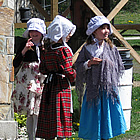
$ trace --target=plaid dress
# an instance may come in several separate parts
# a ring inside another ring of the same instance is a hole
[[[57,46],[57,49],[48,49],[47,52],[42,52],[41,57],[40,72],[47,75],[48,76],[45,81],[45,85],[43,91],[38,120],[38,124],[37,128],[36,137],[48,139],[52,139],[56,137],[66,138],[67,137],[71,137],[72,133],[72,123],[71,102],[71,94],[70,83],[74,82],[76,77],[76,72],[72,67],[72,55],[67,47],[58,47],[61,44],[56,44],[51,47],[55,47]]]

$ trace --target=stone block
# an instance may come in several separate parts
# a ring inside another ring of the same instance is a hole
[[[0,81],[0,103],[7,103],[8,99],[8,84],[5,83]]]
[[[12,28],[14,23],[14,10],[11,9],[6,7],[0,7],[0,15],[1,13],[0,20],[0,28],[1,26],[0,31],[0,35],[2,35],[11,36],[13,32]]]
[[[7,45],[6,44],[7,47],[7,54],[14,54],[14,37],[11,37],[7,38],[7,43],[6,41]]]
[[[7,104],[11,103],[11,98],[12,90],[13,86],[12,83],[9,83],[7,84],[0,81],[0,103],[9,103]]]
[[[0,71],[1,69],[0,74],[0,81],[6,83],[10,82],[9,81],[9,73],[8,60],[8,56],[3,54],[0,54]]]
[[[0,75],[0,103],[10,103],[10,100],[13,86],[12,84],[14,83],[9,82],[10,80],[9,81],[10,77],[10,72],[12,68],[12,64],[13,56],[11,55],[8,56],[3,54],[4,55],[0,54],[0,70],[1,68]]]
[[[5,53],[6,47],[6,38],[4,36],[0,36],[0,51],[1,53]]]
[[[14,0],[8,0],[8,2],[7,6],[12,9],[14,9],[14,2],[15,4]]]
[[[6,139],[16,140],[18,136],[18,123],[15,121],[0,121],[0,140],[8,140]]]
[[[11,103],[10,105],[0,105],[0,120],[3,121],[1,120],[6,121],[6,120],[13,121],[14,119],[14,110],[12,106],[11,107]]]

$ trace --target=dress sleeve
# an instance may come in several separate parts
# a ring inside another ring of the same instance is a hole
[[[26,42],[22,42],[20,45],[20,46],[17,52],[13,61],[13,65],[15,69],[16,68],[19,67],[23,60],[23,56],[24,57],[21,52],[22,52],[22,51],[25,46]]]
[[[71,83],[75,81],[76,77],[76,72],[74,68],[72,66],[72,55],[70,51],[67,47],[64,47],[60,50],[62,51],[59,51],[58,55],[58,59],[60,66],[63,71],[63,74],[68,78]]]
[[[85,46],[83,46],[82,50],[81,50],[75,63],[76,72],[77,72],[75,85],[76,87],[77,94],[79,98],[79,101],[81,101],[84,93],[84,86],[86,75],[86,71],[89,70],[85,68],[85,65],[88,61],[88,59],[86,59],[85,54]]]
[[[40,56],[41,62],[40,63],[39,70],[42,74],[46,75],[47,74],[46,63],[45,58],[46,60],[45,55],[45,51],[40,51],[41,55],[40,53],[41,58]]]
[[[83,46],[82,50],[81,50],[75,63],[76,71],[77,71],[82,74],[86,72],[86,70],[90,69],[91,68],[87,66],[87,64],[89,60],[89,58],[88,60],[85,56],[85,46]]]

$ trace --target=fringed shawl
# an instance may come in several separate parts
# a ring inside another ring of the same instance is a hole
[[[114,45],[112,49],[106,41],[105,43],[103,51],[103,52],[100,56],[100,57],[102,60],[102,62],[98,65],[93,65],[92,64],[91,69],[85,70],[84,63],[89,60],[93,57],[90,52],[86,49],[86,45],[82,48],[81,52],[80,52],[75,65],[77,73],[76,82],[76,89],[80,95],[80,97],[82,97],[84,93],[84,85],[86,85],[87,95],[87,101],[92,101],[93,99],[97,99],[99,96],[99,88],[100,90],[101,91],[106,90],[108,95],[110,94],[114,102],[114,98],[118,99],[117,98],[118,93],[117,88],[119,81],[119,79],[123,72],[124,68],[120,55],[116,47]],[[91,46],[94,47],[94,46],[95,45]]]

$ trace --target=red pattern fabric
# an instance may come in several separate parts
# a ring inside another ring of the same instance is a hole
[[[40,69],[41,73],[46,74],[47,74],[51,71],[58,73],[58,72],[65,75],[67,77],[63,77],[59,75],[56,75],[57,82],[56,84],[52,86],[50,94],[49,103],[48,105],[47,102],[47,90],[48,86],[49,85],[45,84],[42,96],[42,99],[40,107],[40,111],[38,119],[38,124],[37,128],[36,137],[48,139],[51,139],[56,137],[60,137],[64,138],[67,137],[71,137],[72,133],[72,115],[70,111],[71,105],[71,93],[70,86],[68,82],[68,79],[70,82],[74,82],[76,77],[76,72],[72,67],[72,55],[69,50],[65,47],[61,47],[61,48],[53,50],[49,50],[41,55],[41,60]]]
[[[41,99],[41,95],[43,90],[43,86],[42,82],[44,81],[45,77],[45,76],[40,73],[39,72],[39,63],[35,62],[23,62],[23,63],[21,67],[16,76],[15,81],[16,86],[12,94],[11,99],[13,102],[14,108],[14,112],[16,112],[20,114],[26,114],[29,116],[34,114],[37,115],[39,114],[39,111]]]

